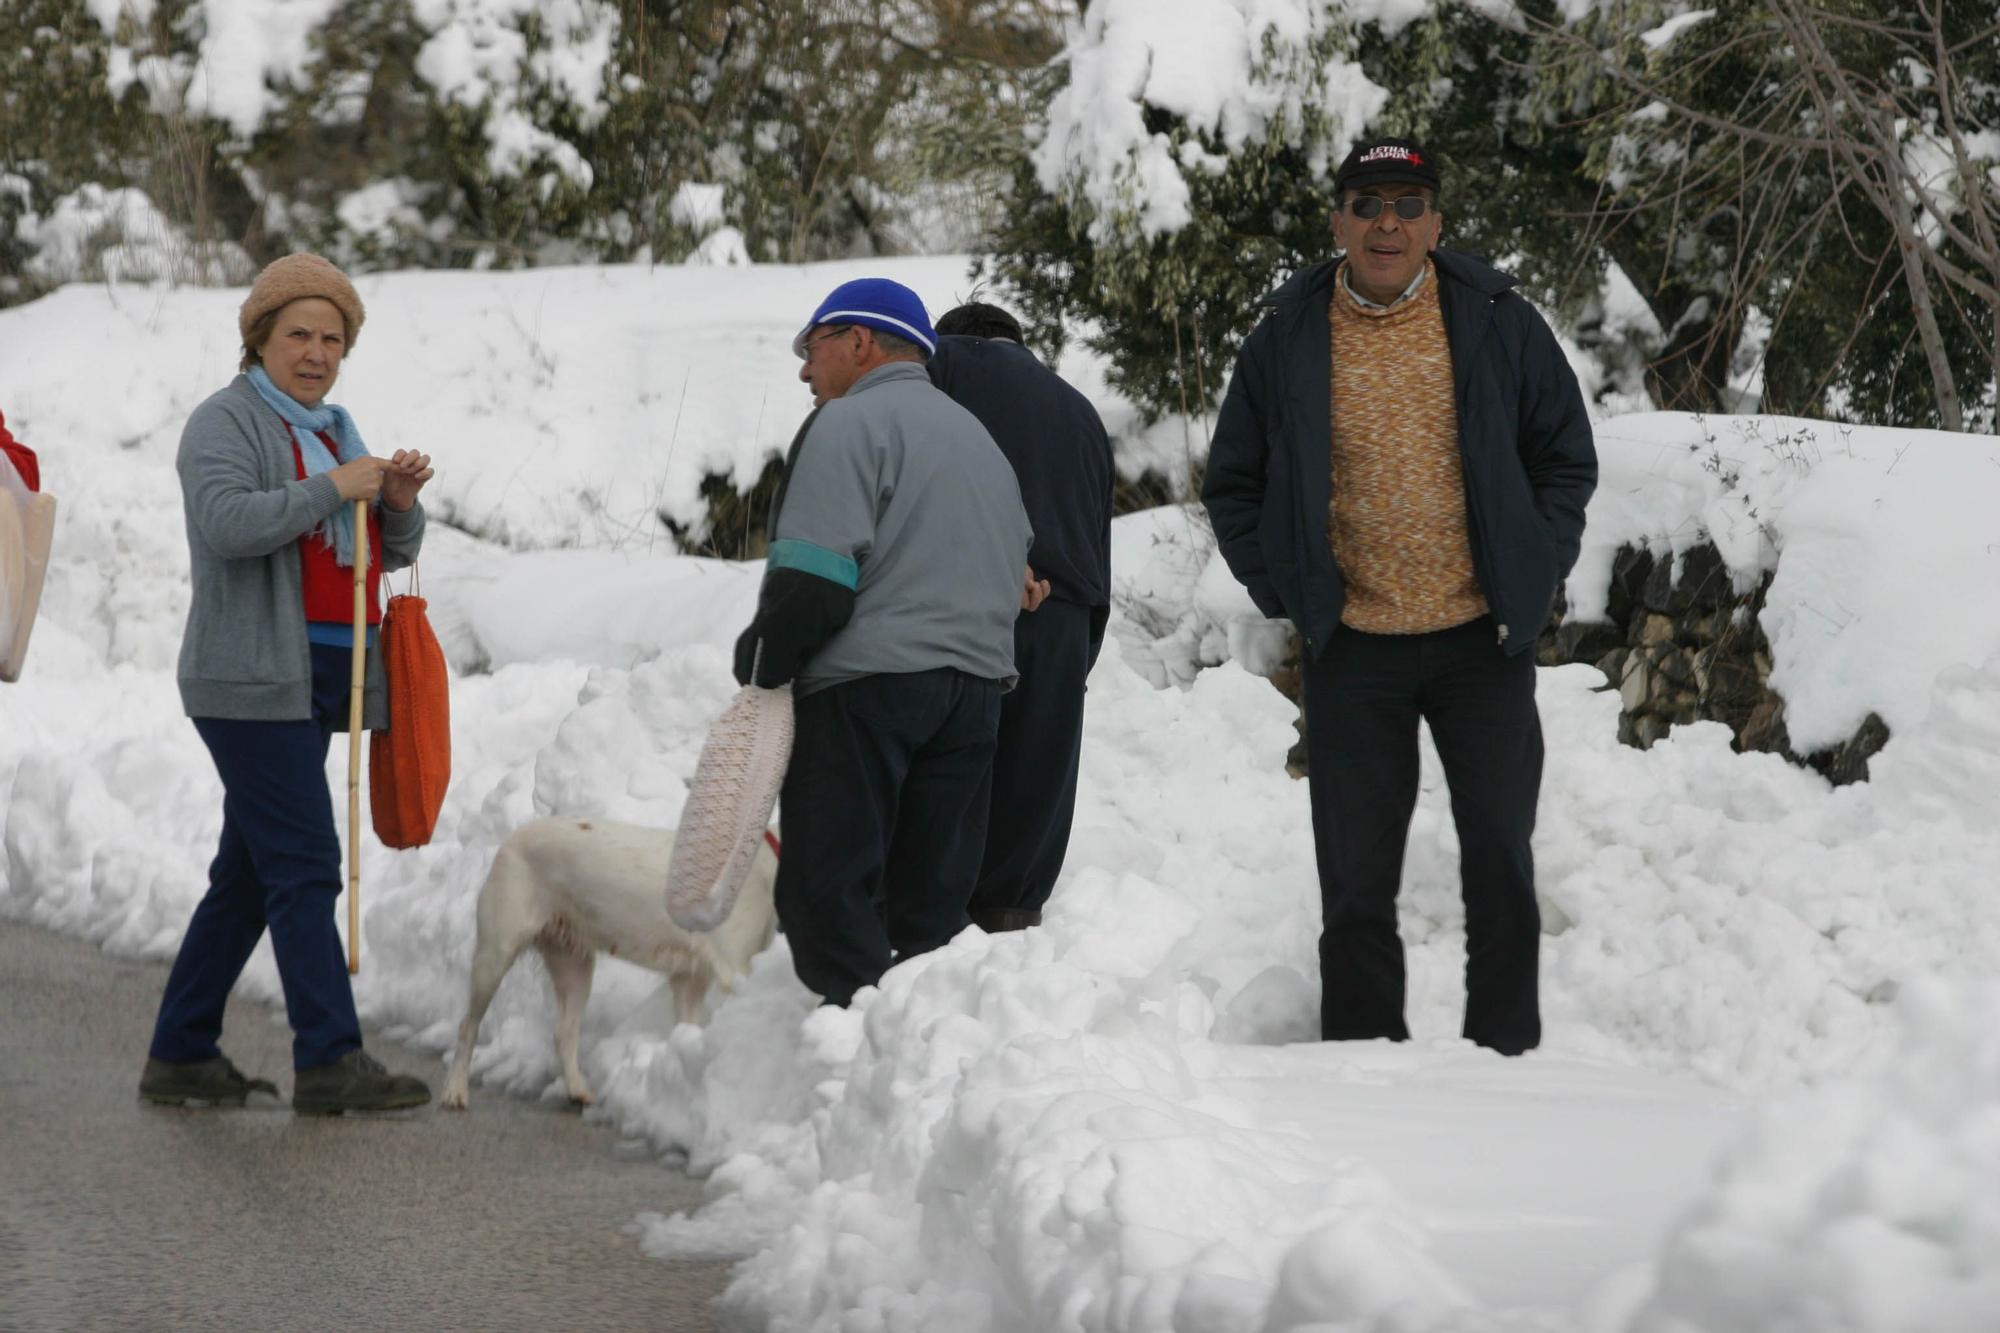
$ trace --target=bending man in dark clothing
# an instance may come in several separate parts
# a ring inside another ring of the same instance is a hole
[[[1087,676],[1098,655],[1109,610],[1109,545],[1113,468],[1107,432],[1090,401],[1027,351],[1017,320],[991,304],[967,304],[948,312],[937,321],[940,347],[927,366],[932,381],[980,420],[1013,466],[1034,533],[1029,580],[1046,585],[1046,599],[1014,620],[1014,660],[1021,681],[1002,701],[986,847],[971,908],[973,922],[990,931],[1037,925],[1063,864],[1073,821]]]
[[[783,849],[774,897],[800,979],[826,1001],[844,1005],[897,961],[940,946],[964,928],[983,845],[1001,696],[1013,683],[1012,632],[1031,535],[1011,469],[978,420],[931,385],[922,366],[936,340],[916,294],[886,279],[858,279],[834,289],[793,342],[817,408],[796,439],[770,524],[772,539],[755,621],[737,643],[736,678],[768,687],[793,683],[796,737],[781,794]]]

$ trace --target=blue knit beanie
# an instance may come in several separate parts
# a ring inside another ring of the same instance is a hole
[[[806,339],[813,328],[822,325],[859,325],[902,337],[920,345],[927,357],[936,352],[936,337],[923,304],[914,291],[892,279],[864,278],[843,283],[828,295],[793,341],[792,350],[803,360],[807,355]]]

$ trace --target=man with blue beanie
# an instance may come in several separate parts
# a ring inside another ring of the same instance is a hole
[[[1002,693],[1014,685],[1013,634],[1032,535],[1013,469],[978,419],[932,385],[922,364],[936,349],[936,334],[916,293],[888,279],[858,279],[835,288],[792,342],[816,406],[794,439],[768,527],[771,543],[756,618],[736,644],[736,678],[770,688],[790,682],[795,693],[795,740],[780,799],[784,847],[775,901],[801,981],[829,1002],[844,1005],[898,960],[936,948],[963,929],[983,850]]]

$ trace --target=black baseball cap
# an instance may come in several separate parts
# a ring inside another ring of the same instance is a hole
[[[1373,138],[1356,142],[1335,174],[1334,185],[1336,193],[1378,184],[1410,184],[1429,188],[1435,196],[1441,192],[1441,179],[1436,161],[1428,150],[1412,140],[1403,138]]]

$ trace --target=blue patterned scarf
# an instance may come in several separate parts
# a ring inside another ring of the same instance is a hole
[[[261,365],[253,366],[246,376],[263,400],[293,428],[308,478],[319,474],[369,454],[349,413],[338,405],[324,403],[316,409],[304,406],[278,388]],[[354,561],[354,525],[351,505],[344,503],[314,531],[334,550],[338,564],[352,568]],[[338,457],[328,451],[319,434],[329,430],[336,442]]]

